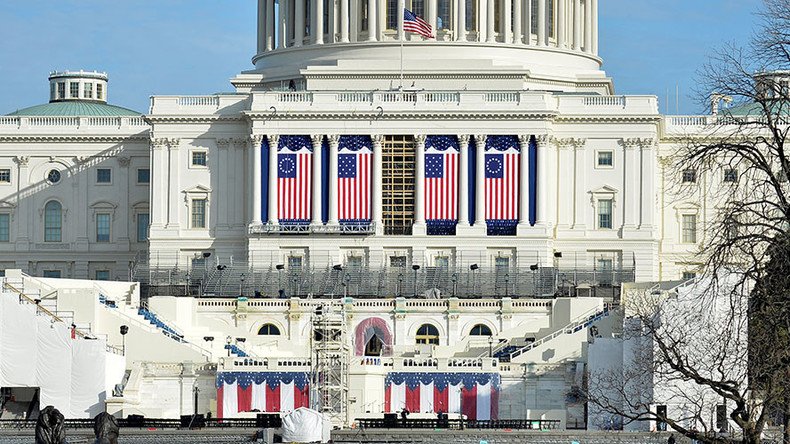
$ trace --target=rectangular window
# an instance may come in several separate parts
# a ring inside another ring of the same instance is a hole
[[[206,228],[206,199],[192,199],[191,216],[191,228]]]
[[[138,213],[137,216],[137,242],[147,242],[149,235],[149,213]]]
[[[112,181],[112,170],[108,168],[97,168],[96,183],[101,184],[110,184]]]
[[[363,257],[361,256],[348,256],[346,262],[346,266],[351,269],[358,270],[362,268],[363,266]]]
[[[0,169],[0,183],[10,183],[11,181],[11,173],[10,169]]]
[[[452,2],[449,0],[438,0],[438,14],[437,29],[444,30],[449,29],[451,25],[452,10],[451,5]]]
[[[57,99],[65,99],[66,91],[66,89],[65,82],[59,82],[57,85]]]
[[[405,256],[390,256],[390,260],[389,263],[390,267],[401,268],[406,268],[407,264],[407,257]]]
[[[77,82],[71,82],[69,83],[70,93],[70,98],[79,98],[79,83]]]
[[[509,269],[510,263],[510,258],[508,257],[496,257],[495,260],[495,269],[497,272],[501,270],[505,270]]]
[[[697,215],[682,215],[682,243],[692,244],[697,242]]]
[[[613,167],[613,151],[599,151],[597,154],[597,167]]]
[[[611,229],[613,226],[612,218],[613,208],[613,203],[612,199],[599,199],[598,202],[598,229]]]
[[[363,1],[361,4],[361,9],[360,13],[361,19],[361,30],[364,31],[368,31],[369,27],[368,26],[369,20],[368,3]]]
[[[473,31],[477,30],[477,18],[478,2],[466,2],[466,29],[469,31]]]
[[[96,242],[106,243],[110,241],[110,235],[111,215],[106,213],[96,214]]]
[[[44,270],[43,273],[43,277],[46,278],[60,278],[61,276],[61,271],[59,270]]]
[[[96,86],[96,99],[101,100],[103,100],[103,84],[99,83]]]
[[[303,262],[302,256],[289,256],[287,260],[288,265],[288,269],[292,271],[297,271],[301,270]]]
[[[141,168],[137,169],[137,183],[140,184],[146,184],[150,183],[150,169],[146,168]]]
[[[723,181],[726,183],[734,183],[738,181],[738,173],[737,169],[736,169],[729,168],[724,170],[724,176]]]
[[[110,280],[110,271],[108,270],[96,270],[95,273],[95,280],[100,281],[106,281]]]
[[[690,280],[696,278],[696,273],[694,272],[684,271],[682,274],[682,280]]]
[[[57,84],[55,83],[50,83],[50,100],[56,100],[57,98],[56,92],[57,90]]]
[[[602,271],[611,271],[613,268],[613,259],[609,258],[598,258],[597,261],[597,270]]]
[[[687,169],[683,171],[682,178],[682,182],[685,183],[696,183],[697,179],[697,171],[694,169]]]
[[[436,256],[434,259],[434,266],[438,268],[447,269],[449,268],[449,257],[445,256]]]
[[[0,242],[10,242],[10,214],[0,214]]]
[[[425,0],[411,0],[411,11],[416,15],[421,18],[426,19],[425,10]]]
[[[387,6],[386,26],[388,30],[398,30],[398,0],[387,0]]]
[[[93,97],[93,83],[84,83],[83,86],[83,90],[84,98],[87,99],[92,99]]]
[[[191,161],[192,166],[200,166],[204,167],[207,166],[207,152],[203,151],[193,151]]]

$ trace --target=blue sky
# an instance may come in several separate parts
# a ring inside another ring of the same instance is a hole
[[[255,49],[255,0],[1,0],[0,5],[0,42],[0,114],[47,101],[48,89],[46,78],[50,71],[68,69],[94,69],[110,73],[110,102],[144,112],[148,109],[150,94],[205,94],[233,90],[228,80],[237,73],[251,68],[250,60]],[[701,111],[691,97],[697,70],[713,48],[725,42],[747,42],[757,20],[754,14],[760,4],[760,0],[600,0],[600,46],[607,73],[614,78],[617,94],[653,94],[659,96],[663,113],[667,89],[671,90],[671,112],[675,111],[674,93],[676,84],[680,86],[681,96],[679,107],[681,114]]]

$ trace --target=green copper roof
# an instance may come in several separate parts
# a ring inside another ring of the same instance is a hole
[[[106,116],[110,117],[125,116],[141,116],[142,113],[116,106],[97,102],[77,101],[65,101],[61,102],[54,102],[30,107],[8,114],[10,116],[59,116],[82,117],[89,117]]]
[[[743,116],[754,116],[763,115],[764,111],[760,103],[741,103],[728,108],[720,109],[719,112],[720,115]],[[786,115],[790,114],[790,103],[785,99],[780,99],[773,102],[770,107],[772,113],[776,115]]]

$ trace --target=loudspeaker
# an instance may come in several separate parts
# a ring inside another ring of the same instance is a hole
[[[127,427],[130,427],[141,428],[144,426],[145,418],[143,415],[128,415],[127,418]]]
[[[278,428],[282,427],[282,420],[279,414],[269,414],[261,413],[256,416],[256,427],[263,428]]]
[[[204,414],[199,414],[195,415],[180,415],[180,424],[181,428],[190,428],[188,427],[197,428],[205,428],[206,422]]]
[[[384,427],[387,428],[394,428],[397,426],[398,422],[398,415],[395,413],[385,413],[384,416]]]

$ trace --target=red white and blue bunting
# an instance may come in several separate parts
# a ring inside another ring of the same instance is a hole
[[[463,413],[468,419],[485,420],[498,419],[500,383],[500,375],[495,373],[416,373],[394,372],[387,375],[385,381],[385,408],[387,412],[401,412],[404,408],[410,412],[431,413]]]
[[[216,377],[217,399],[217,418],[232,418],[243,412],[267,412],[271,413],[290,412],[300,407],[310,407],[309,397],[310,381],[308,373],[300,372],[219,372]]]

